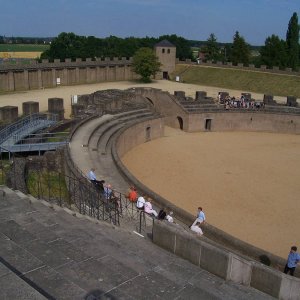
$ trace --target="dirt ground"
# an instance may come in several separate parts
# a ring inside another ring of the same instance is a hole
[[[71,96],[92,93],[99,90],[112,89],[125,89],[135,87],[143,87],[145,84],[130,82],[131,81],[122,81],[118,82],[109,82],[85,85],[65,86],[61,86],[54,88],[27,91],[15,93],[0,94],[0,107],[7,105],[19,106],[19,114],[22,114],[22,103],[26,101],[38,101],[40,104],[40,111],[43,112],[47,111],[48,107],[48,98],[54,97],[63,98],[64,100],[65,114],[65,118],[69,118],[71,113]],[[242,92],[246,92],[248,91],[229,90],[216,87],[208,87],[190,84],[187,84],[162,80],[161,80],[145,85],[148,87],[153,87],[164,91],[168,91],[173,94],[174,91],[181,90],[186,92],[186,96],[195,97],[196,91],[206,91],[208,96],[216,98],[219,91],[228,91],[233,96],[240,96]],[[263,99],[263,95],[261,94],[252,93],[252,97],[255,99]],[[285,102],[287,98],[276,96],[273,98],[279,102]]]
[[[285,258],[293,244],[300,246],[300,217],[300,203],[299,199],[300,191],[299,179],[300,175],[300,161],[299,157],[300,143],[300,135],[244,132],[231,132],[187,133],[166,127],[165,137],[138,146],[124,156],[122,160],[129,170],[143,183],[178,206],[192,213],[196,213],[197,207],[202,205],[209,223],[245,241]]]
[[[179,206],[193,213],[200,204],[206,212],[208,222],[235,236],[285,258],[292,244],[300,245],[300,222],[299,213],[300,203],[299,199],[300,191],[299,179],[300,175],[300,162],[299,158],[300,142],[300,136],[259,133],[189,133],[167,128],[165,137],[161,139],[139,146],[124,157],[125,162],[132,173],[151,188]],[[40,101],[40,111],[47,111],[49,97],[59,97],[64,99],[65,117],[69,118],[71,111],[71,95],[85,94],[107,89],[122,89],[145,86],[138,83],[123,81],[83,85],[69,86],[5,94],[0,94],[0,106],[10,105],[19,106],[19,114],[22,114],[22,101]],[[194,97],[196,91],[206,91],[208,96],[216,98],[219,91],[227,91],[233,96],[239,96],[242,91],[228,90],[221,88],[186,84],[161,80],[145,85],[171,92],[178,90],[186,91],[186,96]],[[252,93],[252,97],[256,99],[262,99],[264,95]],[[279,102],[286,102],[286,97],[273,97]]]

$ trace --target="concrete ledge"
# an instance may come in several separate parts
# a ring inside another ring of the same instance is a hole
[[[224,250],[216,248],[217,247],[207,244],[203,244],[201,248],[200,265],[200,267],[208,271],[213,274],[218,276],[226,280],[228,279],[228,269],[230,265],[230,256],[229,252],[225,252]]]
[[[282,273],[279,273],[279,272],[266,267],[266,266],[255,263],[252,269],[251,279],[250,286],[261,291],[266,293],[274,297],[279,298],[279,294],[281,285],[282,277]],[[287,299],[289,298],[285,298],[283,299]]]
[[[200,241],[190,234],[186,234],[186,236],[183,236],[177,233],[176,238],[176,243],[175,254],[182,257],[183,258],[188,260],[194,264],[198,266],[200,266],[201,249],[201,241]],[[153,233],[153,239],[155,235]],[[170,226],[172,225],[171,223]]]
[[[248,286],[250,285],[251,278],[252,266],[253,263],[245,259],[234,254],[231,254],[231,261],[229,273],[228,278],[228,280],[232,281],[236,283],[241,284]]]
[[[186,259],[201,268],[226,280],[252,287],[276,298],[287,300],[300,300],[300,279],[288,275],[257,262],[241,257],[210,243],[205,237],[199,237],[192,233],[185,230],[180,225],[172,224],[162,221],[155,220],[153,227],[153,242],[158,245],[171,252]]]

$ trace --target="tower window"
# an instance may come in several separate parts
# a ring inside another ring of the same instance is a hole
[[[165,53],[165,49],[163,47],[162,52],[163,53]]]
[[[167,53],[170,54],[170,49],[169,50],[168,48]]]

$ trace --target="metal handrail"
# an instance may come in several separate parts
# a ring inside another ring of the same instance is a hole
[[[7,126],[3,129],[0,132],[0,144],[7,140],[10,136],[18,134],[19,131],[20,133],[20,130],[25,128],[25,126],[30,127],[28,128],[35,126],[39,123],[38,121],[42,120],[46,120],[50,122],[56,122],[57,120],[57,115],[55,114],[46,114],[37,113],[24,117],[16,122]]]

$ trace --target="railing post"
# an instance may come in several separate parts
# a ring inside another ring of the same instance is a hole
[[[139,232],[141,235],[142,218],[142,211],[140,211],[139,225]]]

